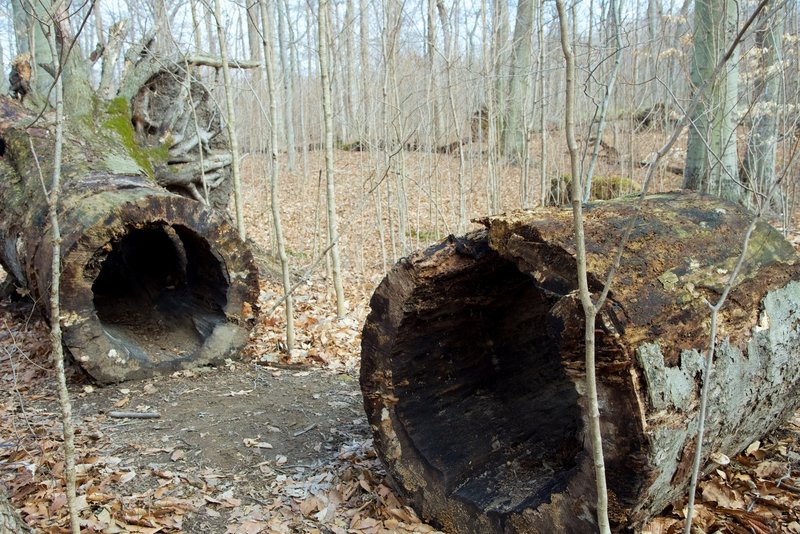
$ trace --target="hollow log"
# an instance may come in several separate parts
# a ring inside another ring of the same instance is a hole
[[[448,532],[595,532],[595,486],[588,434],[584,357],[583,313],[577,294],[576,260],[570,210],[552,208],[486,218],[484,230],[448,240],[399,262],[376,289],[363,333],[361,387],[377,450],[401,493],[423,516]],[[647,197],[609,297],[596,322],[598,388],[612,520],[616,531],[639,527],[671,503],[685,496],[696,446],[699,394],[703,380],[711,379],[711,402],[703,450],[705,470],[713,467],[708,455],[719,452],[731,456],[788,418],[800,404],[800,264],[792,247],[766,222],[756,225],[742,272],[721,311],[715,368],[710,378],[703,376],[703,356],[709,341],[710,314],[706,300],[716,302],[738,258],[750,216],[740,208],[711,197],[676,193]],[[629,199],[590,204],[585,215],[590,289],[600,291],[626,223],[637,211]]]
[[[258,294],[257,273],[252,254],[224,215],[207,208],[197,201],[165,191],[144,169],[150,162],[148,150],[133,143],[134,131],[127,105],[97,101],[95,117],[77,117],[66,124],[59,217],[62,237],[61,321],[65,346],[80,365],[99,382],[116,382],[192,366],[216,363],[235,355],[248,339]],[[53,154],[52,117],[46,113],[39,117],[9,98],[0,98],[0,264],[34,300],[47,318],[52,257],[51,234],[43,185],[51,181]]]

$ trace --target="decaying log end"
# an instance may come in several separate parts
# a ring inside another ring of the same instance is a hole
[[[59,221],[61,233],[61,320],[65,346],[85,370],[100,382],[118,382],[189,367],[218,363],[236,355],[248,339],[257,311],[258,275],[252,253],[223,214],[195,201],[166,191],[141,170],[143,152],[132,145],[134,133],[125,102],[114,101],[92,130],[79,121],[67,124],[61,174]],[[32,297],[47,318],[52,269],[52,235],[41,177],[52,174],[52,123],[42,117],[37,128],[30,127],[31,113],[16,102],[0,97],[0,264]]]
[[[487,229],[443,242],[396,265],[375,292],[363,334],[361,380],[365,406],[380,456],[402,493],[424,517],[452,532],[589,532],[594,530],[595,485],[587,432],[583,356],[583,312],[576,295],[576,269],[570,211],[551,209],[486,219]],[[749,216],[736,206],[698,195],[670,194],[650,197],[626,251],[613,291],[596,324],[599,391],[612,519],[618,529],[639,526],[685,492],[688,479],[687,461],[693,456],[703,351],[708,341],[708,299],[713,301],[738,256]],[[721,315],[719,356],[711,388],[715,401],[709,415],[705,453],[736,453],[790,415],[800,405],[800,263],[789,244],[767,224],[757,225],[746,266]],[[586,218],[591,286],[599,290],[625,222],[634,211],[633,202],[601,202],[589,209]]]
[[[227,221],[186,198],[166,193],[154,194],[152,190],[135,188],[99,192],[88,202],[84,199],[65,210],[63,228],[75,230],[71,233],[65,231],[61,299],[65,345],[84,369],[100,382],[117,382],[190,367],[220,363],[236,354],[247,341],[253,322],[258,294],[257,270],[251,253]],[[48,272],[49,254],[36,254],[37,272]]]

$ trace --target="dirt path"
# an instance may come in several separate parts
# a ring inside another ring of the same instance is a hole
[[[308,365],[264,366],[251,359],[219,367],[182,371],[168,376],[104,387],[93,385],[74,365],[69,367],[78,453],[77,464],[82,527],[88,532],[184,532],[188,533],[331,532],[433,532],[394,497],[375,454],[363,410],[356,372],[336,371]],[[67,525],[62,489],[63,461],[61,457],[59,413],[52,372],[48,363],[46,327],[31,311],[30,304],[0,301],[0,392],[0,478],[28,521],[43,530],[54,531]],[[109,414],[114,411],[160,414],[155,419],[115,418]]]

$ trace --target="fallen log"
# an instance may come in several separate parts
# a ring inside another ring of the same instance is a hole
[[[59,214],[62,235],[61,320],[65,346],[80,365],[99,382],[116,382],[192,366],[217,363],[235,355],[249,338],[258,294],[257,271],[250,251],[223,214],[207,208],[201,203],[167,191],[156,182],[152,162],[168,156],[163,148],[138,145],[128,103],[120,99],[111,102],[97,101],[94,117],[77,117],[67,123],[63,156],[62,186]],[[10,98],[0,98],[0,264],[35,301],[46,317],[51,274],[51,234],[43,185],[50,182],[53,157],[52,115],[37,115]]]
[[[581,533],[595,531],[595,491],[585,404],[583,312],[576,294],[577,278],[570,210],[552,208],[480,220],[487,229],[443,242],[398,263],[375,291],[363,333],[361,386],[378,453],[403,496],[422,516],[449,532],[552,532]],[[715,303],[740,253],[749,215],[740,208],[713,198],[678,193],[647,197],[610,295],[596,322],[598,387],[612,520],[616,530],[637,528],[686,493],[695,449],[703,353],[708,344],[710,314],[705,299]],[[769,224],[756,225],[744,268],[721,313],[717,351],[703,453],[706,471],[713,453],[733,455],[789,417],[800,404],[800,263],[791,246]],[[590,205],[585,213],[590,290],[600,290],[626,222],[636,213],[633,201],[617,200]]]

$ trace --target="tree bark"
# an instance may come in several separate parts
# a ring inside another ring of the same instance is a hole
[[[691,77],[694,91],[706,90],[691,116],[691,124],[688,137],[683,187],[704,193],[713,194],[729,200],[740,200],[743,194],[742,188],[737,182],[737,155],[735,114],[738,97],[738,68],[735,56],[726,64],[716,79],[712,79],[717,65],[728,47],[728,42],[735,35],[738,21],[737,12],[737,3],[732,0],[696,0],[695,5],[695,28]]]
[[[550,209],[482,219],[487,229],[443,242],[398,264],[376,290],[363,334],[361,385],[378,452],[401,491],[425,518],[451,532],[588,532],[596,530],[594,515],[595,485],[588,434],[588,409],[584,389],[584,314],[577,292],[577,273],[571,211]],[[705,301],[720,293],[739,254],[750,216],[732,203],[700,195],[665,194],[648,197],[632,239],[626,247],[616,285],[596,320],[597,376],[608,483],[610,516],[614,529],[638,528],[686,491],[693,459],[704,351],[708,339],[709,315]],[[735,454],[789,417],[800,404],[800,263],[791,245],[766,223],[756,225],[746,265],[719,316],[720,339],[711,390],[703,464],[709,471],[711,453]],[[627,200],[588,206],[585,216],[590,291],[600,291],[621,231],[637,207]]]
[[[1,485],[0,487],[0,532],[23,534],[31,533],[32,529],[20,518],[17,512],[13,507],[7,497]]]
[[[773,18],[764,13],[760,17],[755,36],[756,45],[759,52],[753,99],[753,124],[743,163],[743,179],[756,194],[762,198],[756,201],[774,203],[776,208],[780,206],[779,192],[774,189],[779,116],[783,108],[781,104],[782,80],[782,39],[784,24],[784,14],[780,13]]]
[[[344,292],[341,280],[341,266],[338,240],[339,240],[335,190],[333,144],[333,114],[331,98],[330,68],[329,61],[329,0],[318,0],[318,44],[320,76],[322,87],[322,104],[324,119],[324,137],[327,217],[328,231],[328,238],[330,245],[331,268],[336,301],[337,319],[343,318],[346,313]]]
[[[508,78],[507,99],[507,106],[502,124],[502,152],[506,158],[517,163],[521,163],[523,159],[523,151],[527,134],[526,127],[527,120],[525,116],[526,101],[529,97],[530,70],[532,58],[532,43],[534,12],[534,0],[519,0],[517,7],[517,15],[515,25]]]
[[[89,126],[85,117],[66,125],[59,218],[62,232],[61,320],[65,345],[83,368],[100,382],[116,382],[187,367],[219,362],[235,354],[247,340],[258,295],[257,274],[252,255],[225,217],[187,198],[170,193],[156,183],[154,176],[142,170],[159,151],[135,145],[133,127],[127,108],[114,101],[106,106],[98,102],[93,124]],[[0,159],[0,264],[38,304],[47,318],[47,296],[51,280],[52,248],[41,245],[51,240],[42,178],[51,175],[53,158],[52,119],[47,115],[32,124],[34,116],[15,101],[0,97],[0,136],[4,153]]]

